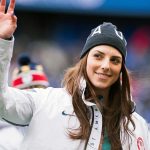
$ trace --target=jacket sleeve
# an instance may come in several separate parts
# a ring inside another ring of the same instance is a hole
[[[148,143],[150,143],[150,123],[148,125]],[[150,144],[149,145],[149,150],[150,148]]]
[[[1,39],[0,40],[0,118],[14,124],[25,125],[29,123],[33,115],[34,107],[35,106],[33,101],[37,98],[37,93],[35,92],[21,90],[13,88],[8,86],[8,78],[9,68],[13,50],[14,38],[11,38],[13,39],[9,41]]]

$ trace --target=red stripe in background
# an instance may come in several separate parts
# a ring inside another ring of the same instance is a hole
[[[44,75],[38,75],[32,74],[32,81],[47,81],[48,83],[48,80],[46,76]],[[21,77],[17,79],[12,82],[12,85],[13,87],[23,84],[23,82],[22,77]]]
[[[48,81],[47,77],[44,75],[37,75],[33,74],[32,77],[33,77],[33,81],[42,81],[40,80],[44,81]]]
[[[12,82],[12,86],[14,87],[18,85],[23,84],[22,79],[21,77],[17,79]]]

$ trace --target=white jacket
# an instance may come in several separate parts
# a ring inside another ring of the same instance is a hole
[[[84,150],[85,141],[77,140],[73,140],[69,138],[67,133],[68,129],[75,129],[79,127],[79,122],[75,114],[73,114],[72,99],[70,95],[66,91],[64,88],[52,88],[52,87],[45,89],[36,89],[28,91],[12,88],[7,85],[9,65],[11,59],[13,46],[13,41],[7,41],[0,39],[0,113],[1,117],[12,122],[17,124],[24,125],[29,124],[29,128],[22,145],[20,150]],[[130,150],[150,150],[150,141],[148,133],[148,126],[144,119],[136,113],[133,113],[132,116],[136,126],[133,137],[127,141],[122,140],[122,144],[123,150],[128,150],[130,145]],[[101,114],[96,108],[95,104],[88,102],[84,101],[89,108],[93,107],[95,114],[95,118],[91,135],[88,145],[87,150],[98,150],[98,146],[101,134],[102,118]],[[123,130],[121,133],[121,137],[123,137]],[[132,129],[132,125],[130,128]]]
[[[19,132],[17,128],[11,125],[10,125],[6,127],[4,127],[4,128],[0,130],[0,150],[19,150],[20,145],[23,139],[23,134],[22,136],[21,132]]]

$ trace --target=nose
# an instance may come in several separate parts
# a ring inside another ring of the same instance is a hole
[[[108,58],[107,58],[103,59],[103,61],[101,63],[101,68],[105,71],[110,70],[110,62]]]

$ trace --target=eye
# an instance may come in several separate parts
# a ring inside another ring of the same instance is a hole
[[[97,59],[99,59],[103,58],[103,55],[99,53],[95,53],[93,56]]]
[[[121,60],[118,58],[111,58],[111,61],[112,63],[118,65],[116,64],[121,64]]]

